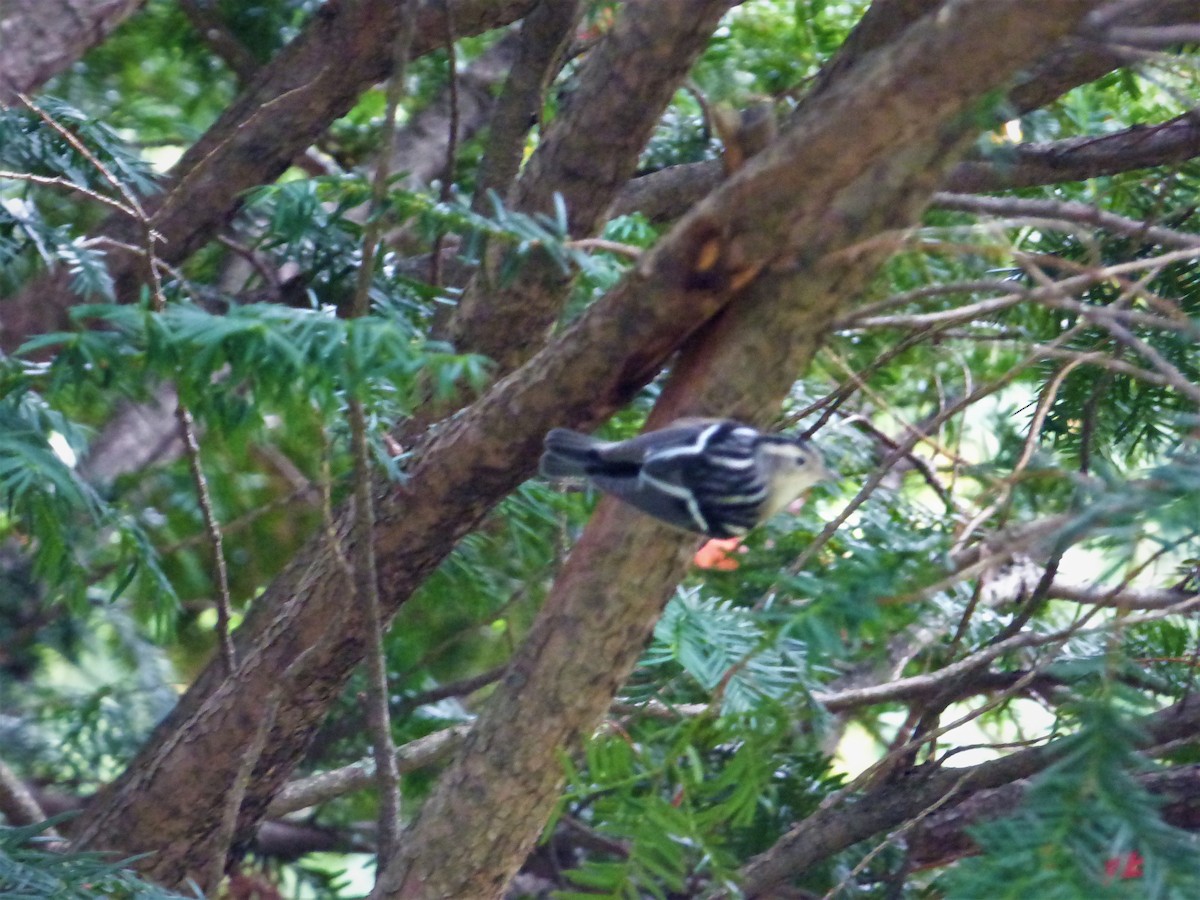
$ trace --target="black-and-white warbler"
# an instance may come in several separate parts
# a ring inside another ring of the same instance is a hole
[[[567,429],[555,428],[547,434],[539,471],[546,477],[584,477],[602,490],[673,526],[719,538],[739,536],[776,514],[809,487],[830,476],[817,450],[811,444],[790,436],[765,433],[734,420],[682,419],[664,428],[622,442],[607,442]]]

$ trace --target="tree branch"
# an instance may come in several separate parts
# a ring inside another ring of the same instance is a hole
[[[53,76],[65,70],[89,50],[103,41],[114,28],[140,8],[145,0],[9,0],[0,9],[0,32],[4,37],[4,52],[0,54],[0,107],[15,104],[18,94],[34,92]]]
[[[1147,168],[1181,163],[1200,156],[1200,111],[1190,111],[1160,124],[1136,126],[1110,134],[1038,144],[1023,144],[995,149],[984,159],[969,159],[959,164],[950,174],[943,186],[945,190],[960,193],[983,193],[1086,179]]]
[[[219,11],[204,0],[178,0],[181,10],[201,37],[230,69],[242,85],[249,83],[260,69],[260,65],[251,52],[225,23]]]
[[[1016,67],[1079,22],[1089,3],[1043,6],[1034,21],[1026,5],[1018,18],[1008,3],[951,3],[939,24],[927,19],[909,29],[885,59],[851,73],[796,117],[782,138],[753,159],[678,225],[672,237],[701,227],[698,259],[682,276],[742,295],[693,336],[676,366],[646,427],[700,411],[760,421],[774,410],[837,309],[871,272],[882,254],[839,252],[886,228],[915,219],[940,174],[974,133],[964,112],[977,96]],[[541,613],[457,759],[444,774],[378,884],[372,897],[497,896],[534,843],[558,790],[560,759],[607,709],[691,554],[695,541],[609,500],[603,500],[568,560]],[[938,73],[938,62],[951,57],[976,63],[951,84]],[[786,187],[787,170],[821,174],[800,193]],[[898,85],[922,98],[921,114],[894,95]],[[809,216],[795,209],[794,196],[805,196]],[[769,183],[775,202],[752,189]],[[659,260],[657,249],[643,263],[647,269]],[[757,256],[764,244],[772,246],[771,257]],[[873,130],[887,126],[889,138]]]
[[[721,16],[737,0],[632,0],[623,7],[616,25],[590,53],[578,76],[579,87],[571,93],[525,167],[509,198],[511,207],[527,213],[551,213],[558,196],[568,211],[571,237],[593,236],[602,224],[615,194],[634,172],[638,156],[667,104],[707,42]],[[506,249],[491,247],[482,270],[467,287],[448,324],[448,338],[461,350],[482,353],[496,362],[500,375],[511,371],[544,345],[547,332],[560,313],[571,280],[548,255],[529,258],[519,276],[505,281],[498,277]],[[621,88],[613,91],[613,73],[621,73]]]
[[[360,398],[353,392],[359,385],[348,385],[347,416],[350,424],[354,490],[352,559],[354,599],[362,615],[366,630],[367,720],[372,744],[378,795],[378,817],[377,862],[388,857],[393,850],[400,825],[401,788],[391,724],[386,654],[374,542],[375,518],[374,476],[367,432],[367,416]],[[392,72],[387,85],[383,145],[373,174],[367,221],[363,229],[361,262],[358,270],[350,317],[359,319],[371,313],[370,291],[383,229],[383,211],[386,204],[391,161],[396,133],[397,110],[405,92],[405,79],[413,36],[413,2],[402,0],[403,19],[392,49]],[[366,373],[354,372],[353,377],[365,379]]]
[[[382,603],[389,616],[493,505],[532,471],[544,433],[555,424],[587,426],[610,414],[659,371],[666,357],[760,273],[757,300],[728,320],[759,334],[760,345],[739,348],[734,364],[709,369],[730,379],[726,396],[718,384],[704,400],[714,412],[735,411],[765,384],[788,384],[829,320],[870,273],[860,258],[840,251],[914,219],[948,161],[972,132],[964,112],[1000,79],[1047,48],[1092,6],[1085,0],[1053,0],[1013,15],[1017,0],[954,2],[948,24],[921,28],[824,95],[811,113],[735,174],[655,246],[607,297],[591,306],[560,338],[439,429],[415,450],[407,479],[380,496],[376,541]],[[246,840],[364,651],[362,618],[343,602],[343,578],[326,540],[316,537],[254,605],[236,638],[241,665],[229,682],[213,667],[203,672],[127,770],[80,822],[88,846],[102,846],[119,838],[124,852],[158,851],[142,863],[159,879],[173,884],[188,874],[179,855],[163,849],[207,840],[214,794],[191,776],[202,765],[210,783],[221,783],[242,753],[247,725],[255,721],[260,698],[280,687],[281,704],[241,812],[238,840]],[[458,797],[459,779],[483,778],[481,797],[510,783],[511,813],[491,820],[475,811],[414,830],[401,852],[423,854],[429,847],[470,856],[471,865],[441,867],[469,879],[486,894],[518,863],[536,831],[558,775],[556,750],[602,713],[684,562],[679,537],[602,504],[592,529],[612,528],[600,558],[577,547],[524,653],[488,704],[488,726],[480,724],[467,760],[427,804],[420,820],[439,821],[440,797]],[[574,579],[586,579],[590,559],[622,560],[612,571],[637,574],[591,585],[587,596],[604,602],[564,606]],[[469,853],[483,849],[463,828],[484,828],[506,846],[481,867]],[[542,718],[522,708],[539,697],[559,698],[571,716]],[[526,767],[533,783],[507,772],[493,780],[485,774],[494,765]],[[950,58],[972,61],[951,81],[938,63]],[[539,642],[559,649],[555,659],[537,656]],[[506,728],[504,741],[490,746],[487,735]],[[584,631],[595,653],[577,653]],[[474,770],[488,746],[499,752]],[[614,584],[637,597],[613,598]],[[788,327],[770,331],[779,315]],[[633,590],[649,572],[646,591]]]
[[[1200,156],[1200,118],[1195,110],[1156,125],[1140,125],[1112,134],[1037,144],[1024,144],[992,150],[988,157],[963,160],[950,171],[941,186],[949,192],[974,194],[1073,181],[1184,162]],[[718,160],[669,167],[632,180],[622,190],[614,203],[613,216],[639,212],[656,223],[675,220],[720,182],[722,169]]]
[[[1184,232],[1111,213],[1082,202],[1030,199],[1010,197],[990,197],[939,192],[933,196],[933,202],[938,208],[1002,217],[1034,217],[1042,219],[1059,219],[1090,226],[1147,243],[1155,243],[1167,248],[1200,248],[1200,235]],[[1200,155],[1200,118],[1197,118],[1196,151]]]
[[[20,779],[4,760],[0,758],[0,814],[10,827],[16,827],[35,824],[45,821],[47,817],[37,800]],[[45,833],[51,837],[58,837],[54,829],[50,829]]]
[[[391,47],[401,25],[403,5],[390,0],[364,0],[358,3],[328,3],[317,11],[300,36],[263,68],[248,88],[185,154],[166,177],[167,192],[145,201],[152,227],[164,238],[160,258],[171,265],[186,259],[235,215],[248,189],[275,180],[336,118],[344,114],[363,91],[387,77],[392,66]],[[19,294],[6,300],[0,347],[9,352],[31,335],[67,327],[66,311],[79,300],[70,287],[69,273],[57,270],[31,282]],[[515,21],[535,0],[454,0],[454,18],[459,36],[473,35]],[[441,46],[445,32],[441,0],[423,0],[416,9],[412,53],[414,59]],[[135,300],[145,275],[145,262],[136,254],[114,251],[108,258],[120,300]],[[123,217],[112,217],[98,230],[101,235],[125,244],[137,244],[138,227]]]
[[[374,759],[365,759],[353,764],[292,781],[285,785],[272,800],[266,812],[267,816],[278,817],[327,802],[350,793],[372,787],[376,780]],[[470,725],[459,725],[417,739],[397,748],[395,754],[396,770],[401,775],[412,773],[444,761],[460,746],[470,729]]]
[[[533,123],[540,115],[546,90],[562,63],[563,56],[581,11],[580,0],[539,0],[538,4],[525,16],[519,35],[519,48],[490,120],[490,140],[476,177],[477,182],[471,208],[482,213],[490,212],[489,191],[505,198],[520,165],[526,137]]]
[[[949,191],[975,193],[1072,180],[1189,160],[1200,154],[1200,126],[1193,111],[1156,126],[1138,126],[1117,134],[1038,145],[1024,145],[989,160],[965,160],[947,175],[942,187]],[[1079,41],[1057,49],[1036,66],[1007,94],[1011,112],[1018,115],[1043,107],[1066,92],[1128,63],[1125,54],[1113,49],[1099,50],[1096,42]],[[675,220],[720,182],[722,170],[719,160],[670,167],[628,182],[615,200],[612,216],[638,211],[656,223]],[[825,67],[831,74],[858,65],[862,57],[936,6],[931,0],[889,0],[874,3],[838,55]],[[1192,0],[1159,0],[1133,4],[1112,1],[1099,12],[1100,37],[1117,29],[1195,24],[1200,17]],[[823,73],[814,86],[821,90],[829,79]]]
[[[995,788],[978,791],[929,816],[907,832],[906,845],[914,865],[920,868],[941,867],[965,856],[979,852],[966,830],[977,824],[1011,815],[1021,807],[1028,785],[1023,779]],[[1158,797],[1162,803],[1162,817],[1165,822],[1176,827],[1191,830],[1200,829],[1200,765],[1181,765],[1162,771],[1139,773],[1135,777],[1148,792]]]
[[[406,186],[415,190],[427,185],[445,169],[451,113],[448,85],[397,131],[391,166],[391,171],[407,173],[403,181]],[[519,32],[511,31],[462,68],[457,77],[458,109],[458,136],[460,141],[468,140],[486,125],[496,102],[495,91],[516,58],[519,45]],[[425,272],[427,265],[419,269]]]
[[[771,889],[808,869],[812,866],[858,842],[898,826],[952,794],[966,798],[985,789],[1000,787],[1037,774],[1058,759],[1068,740],[1060,740],[1044,746],[1018,752],[971,768],[949,768],[928,764],[877,787],[849,802],[824,806],[788,832],[774,847],[750,861],[742,870],[741,889],[747,898],[763,897]],[[1137,746],[1145,748],[1181,739],[1195,741],[1200,722],[1200,701],[1193,697],[1137,721],[1136,728],[1142,737]]]

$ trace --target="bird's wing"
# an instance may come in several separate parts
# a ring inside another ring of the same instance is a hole
[[[757,433],[752,429],[729,422],[717,422],[713,428],[703,430],[698,434],[692,429],[692,440],[660,452],[656,449],[642,466],[641,480],[676,498],[685,505],[690,519],[702,526],[696,530],[725,537],[744,533],[755,525],[768,492],[757,464],[755,449]]]
[[[706,430],[710,426],[722,424],[727,420],[691,418],[677,420],[664,428],[642,434],[625,441],[609,444],[599,450],[599,456],[607,462],[641,464],[649,451],[673,450],[687,447],[695,442],[697,434]]]

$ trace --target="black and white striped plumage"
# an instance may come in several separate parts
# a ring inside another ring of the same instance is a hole
[[[563,428],[548,432],[540,470],[547,477],[584,477],[601,489],[663,521],[683,529],[722,538],[742,535],[784,508],[804,490],[828,475],[817,449],[794,437],[769,434],[732,420],[688,419],[622,442],[607,442]]]

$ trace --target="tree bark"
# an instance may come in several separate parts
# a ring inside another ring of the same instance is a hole
[[[956,16],[926,20],[814,104],[808,116],[689,215],[612,291],[551,345],[444,426],[419,449],[403,486],[380,486],[377,543],[383,604],[392,613],[489,508],[531,472],[544,432],[554,424],[589,425],[610,414],[656,373],[668,355],[757,275],[767,274],[761,301],[744,307],[753,329],[770,310],[770,284],[814,284],[813,293],[791,298],[790,329],[767,340],[775,360],[799,324],[831,316],[870,271],[843,253],[824,270],[819,261],[915,216],[950,156],[972,130],[963,113],[1017,66],[1043,52],[1093,5],[1082,0],[1053,0],[1033,10],[1017,0],[951,3]],[[199,678],[122,777],[90,806],[80,824],[83,845],[155,854],[139,863],[156,879],[176,885],[209,856],[222,853],[225,786],[247,784],[237,821],[238,842],[247,838],[364,650],[359,617],[342,603],[340,572],[324,539],[316,538],[255,605],[237,636],[240,666],[228,679],[212,666]],[[680,541],[650,521],[602,508],[597,524],[610,523],[608,559],[633,544],[630,582],[606,577],[603,606],[618,631],[584,630],[607,670],[599,686],[610,699],[635,648],[681,569]],[[413,832],[411,846],[437,850],[438,809],[460,809],[488,745],[542,786],[558,780],[555,750],[594,719],[601,695],[589,691],[578,706],[560,710],[539,731],[544,740],[527,762],[503,747],[489,737],[506,713],[489,713],[488,721]],[[502,882],[540,826],[547,791],[537,790],[494,859],[461,875],[491,888]],[[598,610],[565,598],[588,593],[559,588],[527,645],[569,649],[555,629],[593,620]],[[267,719],[274,723],[245,783],[245,749]],[[511,712],[523,701],[519,683],[507,682],[494,708]],[[458,835],[452,840],[480,853],[488,837]],[[809,345],[772,377],[793,376]],[[562,583],[593,577],[580,561]],[[390,884],[402,884],[407,870],[400,861],[389,871]],[[473,828],[484,827],[494,808],[467,816]],[[630,591],[638,593],[629,621],[619,616]],[[542,681],[553,669],[516,669],[518,681],[535,670]],[[942,64],[955,59],[957,79],[945,79]],[[524,715],[508,719],[509,727],[531,722]],[[756,367],[736,383],[746,391]]]
[[[329,3],[319,8],[300,36],[275,57],[168,174],[166,193],[144,201],[153,229],[163,237],[158,253],[166,263],[181,263],[235,216],[248,189],[274,181],[335,119],[347,112],[362,92],[387,77],[392,66],[392,46],[400,25],[403,5],[392,0],[364,0],[354,3]],[[17,295],[6,300],[0,331],[0,349],[10,351],[31,335],[64,328],[68,309],[79,300],[70,287],[69,273],[55,271],[33,281]],[[505,25],[520,17],[535,0],[456,0],[453,6],[455,33],[462,38]],[[411,53],[415,58],[443,46],[446,32],[442,3],[434,0],[418,3]],[[114,249],[108,258],[119,301],[135,300],[145,274],[144,256]],[[112,217],[100,228],[100,234],[139,248],[144,243],[140,224],[126,218]]]
[[[3,0],[0,7],[0,108],[17,103],[17,94],[31,94],[52,77],[66,69],[90,49],[103,41],[114,28],[140,8],[145,0]]]
[[[924,819],[907,834],[905,842],[912,865],[919,868],[940,868],[962,857],[977,854],[978,848],[966,830],[980,823],[1009,816],[1020,809],[1029,785],[1026,781],[1019,781],[970,795]],[[1135,775],[1142,787],[1161,800],[1163,822],[1188,831],[1200,828],[1200,765],[1181,765],[1164,770]]]
[[[421,189],[441,175],[445,168],[451,120],[451,97],[448,89],[443,89],[427,106],[397,131],[390,169],[394,173],[407,173],[403,182],[411,189]],[[490,115],[496,107],[495,92],[518,56],[520,47],[519,34],[514,32],[506,35],[458,73],[457,96],[458,141],[460,146],[488,125]]]
[[[1145,168],[1177,164],[1200,156],[1200,107],[1160,124],[1140,125],[1130,129],[1094,137],[1076,138],[1045,144],[1022,144],[995,154],[992,158],[965,160],[951,172],[943,187],[948,191],[967,193],[990,192],[1087,179]]]
[[[981,192],[1087,178],[1194,158],[1200,151],[1196,148],[1198,123],[1195,115],[1190,113],[1162,124],[1122,134],[1080,139],[1047,145],[1022,145],[987,159],[965,160],[948,175],[945,189],[961,192]],[[1015,116],[1040,108],[1070,90],[1126,64],[1129,60],[1119,53],[1097,49],[1097,42],[1077,42],[1061,47],[1036,66],[1037,78],[1027,73],[1008,93],[1006,115]],[[615,200],[611,213],[616,216],[638,211],[654,222],[672,222],[715,187],[724,171],[719,160],[668,167],[630,181]],[[830,83],[830,73],[851,69],[865,53],[933,5],[930,0],[886,0],[873,4],[857,28],[815,82],[812,93],[818,93]],[[1189,0],[1159,0],[1147,4],[1108,3],[1105,28],[1200,23],[1200,7]],[[1133,154],[1128,162],[1121,154]]]
[[[942,13],[913,25],[887,50],[867,58],[795,116],[790,131],[686,216],[670,237],[697,230],[715,263],[683,273],[684,279],[707,279],[738,296],[685,347],[647,427],[689,414],[729,415],[760,422],[774,411],[839,309],[850,301],[885,253],[846,251],[882,231],[914,222],[941,176],[976,131],[970,112],[977,100],[1076,26],[1093,4],[1081,2],[1050,3],[1034,13],[1021,0],[949,3]],[[561,787],[561,759],[600,719],[634,664],[697,541],[610,500],[604,500],[572,553],[533,627],[454,763],[444,774],[376,886],[371,898],[500,897],[537,838]],[[945,79],[943,66],[957,60],[955,80]]]
[[[589,55],[579,76],[579,86],[567,100],[514,187],[509,205],[525,213],[549,213],[558,194],[568,211],[571,237],[591,236],[599,229],[618,190],[633,174],[639,154],[666,105],[706,45],[721,16],[736,0],[633,0],[625,6],[615,27]],[[502,374],[519,366],[545,343],[547,332],[559,314],[571,280],[546,254],[529,257],[520,276],[504,284],[498,274],[505,251],[493,249],[459,301],[449,324],[449,337],[460,350],[480,353],[494,360]]]
[[[1142,125],[1110,134],[1037,144],[1022,144],[998,149],[986,158],[973,157],[962,160],[946,175],[941,189],[958,193],[985,193],[1074,181],[1185,162],[1200,156],[1200,108],[1161,123]],[[720,182],[723,170],[720,161],[713,160],[665,168],[629,181],[614,203],[613,216],[638,212],[657,224],[675,220]]]
[[[1059,758],[1064,741],[1060,740],[1048,745],[1019,752],[969,768],[924,766],[886,783],[851,801],[824,806],[790,831],[770,849],[743,866],[741,887],[745,898],[767,897],[772,889],[856,843],[896,827],[951,796],[968,797],[981,791],[1004,786],[1039,773]],[[1200,701],[1192,698],[1141,719],[1137,729],[1145,736],[1140,746],[1148,748],[1182,738],[1193,739],[1200,722]]]
[[[489,143],[478,170],[472,208],[481,213],[490,213],[489,191],[505,197],[519,170],[526,139],[534,122],[540,118],[547,88],[559,70],[564,52],[578,22],[582,7],[579,0],[541,0],[524,19],[519,35],[519,49],[491,118]]]

